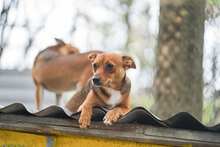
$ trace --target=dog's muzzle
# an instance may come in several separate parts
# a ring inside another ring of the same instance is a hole
[[[96,76],[92,78],[92,81],[95,86],[101,86],[101,78],[97,76]]]

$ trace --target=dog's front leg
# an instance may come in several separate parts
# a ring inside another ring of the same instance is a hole
[[[79,107],[78,111],[81,111],[81,114],[79,120],[80,128],[87,129],[88,125],[89,126],[91,122],[92,109],[93,105],[97,104],[97,100],[96,96],[93,91],[94,90],[90,90],[90,91],[87,96],[83,104]]]

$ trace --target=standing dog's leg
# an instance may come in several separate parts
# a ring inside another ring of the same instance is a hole
[[[62,93],[56,93],[56,105],[60,106],[58,105],[60,105],[60,101],[62,96]]]
[[[42,86],[39,84],[37,84],[36,87],[36,98],[37,110],[40,110],[42,105],[43,89]]]

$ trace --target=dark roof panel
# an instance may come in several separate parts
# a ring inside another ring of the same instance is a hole
[[[62,108],[57,106],[51,106],[49,107],[44,109],[36,113],[32,113],[36,116],[43,117],[51,117],[58,118],[71,119],[72,117],[66,114]]]
[[[14,104],[9,105],[0,109],[0,113],[14,114],[19,115],[32,116],[35,114],[33,114],[28,111],[27,110],[23,104],[18,103],[14,103]]]
[[[192,130],[203,131],[215,132],[220,133],[220,124],[218,124],[212,127],[208,127],[199,122],[198,120],[188,113],[184,112],[179,113],[173,116],[166,120],[161,120],[145,109],[146,108],[140,107],[136,107],[126,114],[126,115],[119,118],[118,123],[137,124],[146,125],[150,125],[154,126],[171,128],[184,129]],[[78,120],[80,116],[80,112],[77,112],[70,115],[65,112],[61,107],[55,106],[51,106],[40,111],[36,113],[31,113],[27,110],[23,104],[17,103],[13,104],[0,109],[0,113],[11,114],[30,116],[43,117],[63,118],[64,119],[73,119]],[[107,112],[107,110],[98,106],[94,106],[93,109],[92,121],[102,121],[104,116]]]

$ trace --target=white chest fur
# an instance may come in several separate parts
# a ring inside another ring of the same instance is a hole
[[[121,95],[120,91],[119,91],[109,88],[108,90],[111,94],[111,98],[109,99],[108,104],[114,106],[120,101]]]

